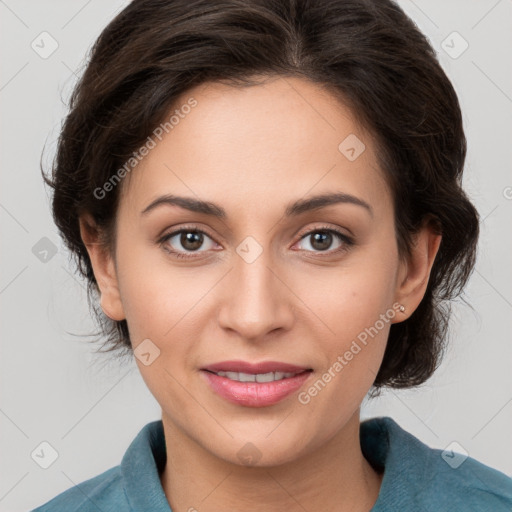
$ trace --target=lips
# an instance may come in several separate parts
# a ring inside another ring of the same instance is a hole
[[[296,374],[307,370],[311,370],[311,368],[299,366],[291,364],[279,362],[269,361],[257,363],[251,363],[239,360],[235,360],[231,361],[226,361],[213,364],[206,366],[201,369],[216,373],[220,371],[225,372],[232,372],[250,374],[263,374],[273,372],[292,373]]]
[[[235,404],[250,407],[262,407],[272,405],[277,403],[303,386],[304,382],[308,380],[312,373],[313,369],[291,364],[271,361],[258,363],[250,363],[243,361],[225,361],[203,367],[201,373],[212,391],[228,401]]]

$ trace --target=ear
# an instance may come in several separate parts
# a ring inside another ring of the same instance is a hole
[[[101,241],[100,232],[91,216],[88,214],[79,217],[80,233],[89,255],[98,287],[100,292],[100,305],[104,313],[113,320],[119,321],[125,319],[118,283],[114,259],[110,252]]]
[[[441,242],[441,237],[433,222],[428,220],[413,238],[413,242],[410,253],[400,265],[395,296],[395,300],[405,307],[405,311],[397,316],[394,323],[406,320],[416,309],[425,295],[432,267]]]

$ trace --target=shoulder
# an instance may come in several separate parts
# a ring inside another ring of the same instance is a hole
[[[425,496],[430,502],[430,508],[442,511],[441,507],[452,510],[507,512],[512,512],[512,479],[506,475],[464,454],[457,453],[454,449],[449,447],[445,450],[427,448],[426,467],[422,473],[428,485],[425,490],[418,492],[418,497]]]
[[[463,447],[451,446],[444,450],[431,448],[403,429],[390,418],[375,418],[362,423],[361,428],[361,440],[363,451],[368,458],[378,465],[384,466],[384,476],[379,497],[372,512],[382,512],[390,510],[407,510],[412,506],[425,512],[458,511],[491,512],[512,511],[512,479],[503,473],[483,464],[463,453]]]
[[[145,425],[133,440],[124,455],[120,465],[113,467],[94,477],[70,488],[46,503],[35,509],[31,512],[128,512],[134,510],[146,510],[171,512],[160,482],[159,473],[165,465],[166,457],[165,439],[162,421],[158,420]]]
[[[96,512],[100,510],[103,512],[131,510],[126,499],[123,487],[120,466],[116,466],[92,478],[70,488],[55,497],[48,502],[33,510],[32,512]]]

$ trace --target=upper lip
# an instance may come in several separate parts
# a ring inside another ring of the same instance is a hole
[[[221,371],[228,372],[235,372],[251,374],[261,374],[273,372],[294,373],[299,373],[307,370],[311,370],[311,368],[281,362],[271,361],[266,361],[258,363],[252,363],[240,360],[234,360],[232,361],[224,361],[216,363],[203,367],[202,370],[207,370],[213,372],[217,372]]]

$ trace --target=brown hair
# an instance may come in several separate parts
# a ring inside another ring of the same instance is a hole
[[[115,245],[115,222],[121,187],[114,187],[104,199],[95,194],[136,152],[155,128],[167,118],[176,98],[192,87],[208,81],[221,81],[241,87],[255,84],[254,76],[299,76],[329,89],[349,108],[374,137],[380,166],[387,177],[394,199],[397,242],[401,256],[407,254],[413,235],[427,218],[433,220],[443,239],[432,269],[426,293],[417,310],[405,321],[392,325],[384,358],[374,384],[376,390],[385,385],[396,388],[419,385],[431,376],[439,363],[446,337],[451,300],[461,294],[474,266],[479,227],[477,212],[460,186],[467,147],[460,108],[454,88],[439,64],[428,41],[396,3],[389,0],[183,0],[134,0],[109,23],[92,47],[87,66],[70,99],[70,110],[62,127],[51,176],[44,179],[54,190],[52,207],[55,222],[88,284],[89,302],[98,319],[109,350],[124,347],[129,352],[131,345],[126,321],[115,322],[106,317],[91,298],[99,292],[88,255],[79,232],[79,216],[87,212],[92,216],[110,249]]]

